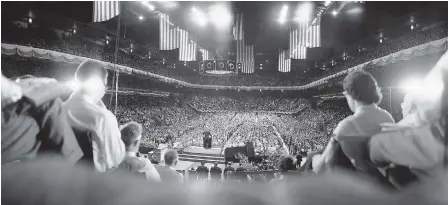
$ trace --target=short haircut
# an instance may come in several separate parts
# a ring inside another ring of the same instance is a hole
[[[166,166],[167,165],[171,165],[169,166],[173,165],[176,160],[178,160],[178,154],[176,150],[171,150],[173,149],[169,150],[165,153],[164,158]]]
[[[296,168],[296,165],[293,157],[289,155],[285,156],[283,156],[280,160],[279,170],[282,172],[286,172],[297,169]]]
[[[205,161],[201,161],[201,165],[205,165]]]
[[[121,133],[121,138],[127,148],[133,145],[135,141],[140,140],[142,132],[142,125],[136,122],[132,121],[131,121],[122,126],[120,131]]]
[[[102,80],[105,86],[107,82],[107,78],[108,74],[104,64],[101,63],[96,61],[91,60],[87,60],[83,62],[78,66],[78,67],[75,74],[75,77],[77,81],[83,83],[94,77]]]
[[[361,102],[365,104],[377,104],[382,100],[382,95],[375,79],[371,74],[364,71],[358,71],[351,73],[346,76],[343,82],[343,88],[345,92],[349,95],[355,100]]]

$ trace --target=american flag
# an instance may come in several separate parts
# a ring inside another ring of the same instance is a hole
[[[159,30],[160,34],[159,43],[159,49],[162,50],[172,50],[178,48],[179,48],[180,44],[179,40],[180,38],[179,30],[173,27],[175,26],[171,23],[168,15],[163,13],[159,13]]]
[[[179,44],[180,42],[179,51],[179,61],[196,61],[197,49],[197,44],[194,38],[186,30],[180,29],[179,30]]]
[[[254,49],[253,45],[245,45],[244,38],[243,14],[237,14],[235,18],[234,29],[233,28],[234,34],[234,36],[236,40],[237,47],[236,58],[236,62],[242,64],[241,72],[246,73],[254,73],[255,69],[254,62]]]
[[[94,1],[93,18],[93,22],[99,22],[106,21],[120,14],[120,2],[118,1]]]
[[[290,55],[292,59],[306,59],[306,48],[321,47],[320,30],[320,17],[316,24],[309,25],[309,22],[301,22],[296,26],[292,26],[290,29],[290,39],[289,43],[290,47]]]
[[[202,54],[202,61],[211,60],[212,60],[212,58],[209,51],[205,49],[201,48],[200,50]]]
[[[279,50],[278,67],[278,71],[283,72],[290,72],[291,70],[291,58],[289,54],[289,48],[288,50],[282,49]]]
[[[243,40],[244,38],[243,18],[243,14],[236,14],[235,19],[235,21],[233,29],[233,33],[235,40]]]

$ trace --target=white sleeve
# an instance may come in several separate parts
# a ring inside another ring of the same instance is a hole
[[[154,166],[150,161],[151,160],[145,159],[145,167],[143,167],[140,171],[145,173],[146,174],[146,178],[151,181],[155,181],[160,182],[161,180],[160,176],[158,172]]]
[[[106,169],[110,169],[119,165],[123,160],[125,156],[125,147],[123,142],[121,138],[121,135],[116,118],[113,114],[108,111],[110,113],[106,113],[106,117],[103,126],[103,134],[104,140],[103,151],[102,156],[103,154],[103,159],[106,165]]]

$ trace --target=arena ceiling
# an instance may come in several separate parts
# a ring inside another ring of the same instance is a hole
[[[322,46],[335,48],[340,50],[349,45],[375,40],[380,32],[384,32],[386,37],[399,35],[408,31],[412,20],[419,26],[425,26],[438,21],[448,19],[448,2],[387,2],[366,2],[360,3],[350,2],[346,3],[334,2],[323,16],[321,25],[322,29]],[[304,2],[287,2],[273,1],[271,2],[219,2],[226,5],[233,13],[241,13],[245,14],[246,36],[247,42],[255,45],[255,53],[275,53],[281,47],[288,47],[288,24],[281,25],[278,21],[278,15],[283,5],[287,4],[292,10]],[[232,51],[232,28],[223,29],[217,29],[210,26],[200,28],[187,16],[193,6],[205,9],[217,2],[171,2],[170,6],[165,6],[165,2],[154,2],[156,9],[169,14],[172,20],[198,36],[200,45],[214,52],[219,49],[223,52]],[[61,16],[65,16],[84,23],[90,24],[93,12],[93,2],[2,2],[2,18],[7,10],[14,15],[19,16],[33,15],[33,11],[40,11]],[[156,16],[141,6],[140,0],[135,2],[125,2],[126,11],[121,17],[122,29],[121,33],[126,35],[126,38],[143,45],[158,45],[158,21]],[[116,32],[118,17],[109,21],[95,25],[112,33]],[[314,7],[322,6],[324,2],[313,2]],[[340,10],[336,17],[330,13],[334,10]],[[138,16],[143,16],[145,20],[139,20]],[[97,38],[104,38],[102,32]]]

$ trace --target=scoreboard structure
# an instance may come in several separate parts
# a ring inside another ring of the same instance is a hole
[[[238,64],[234,61],[230,60],[205,60],[199,64],[199,73],[202,75],[216,75],[220,76],[225,75],[237,75],[240,70],[242,65]]]

